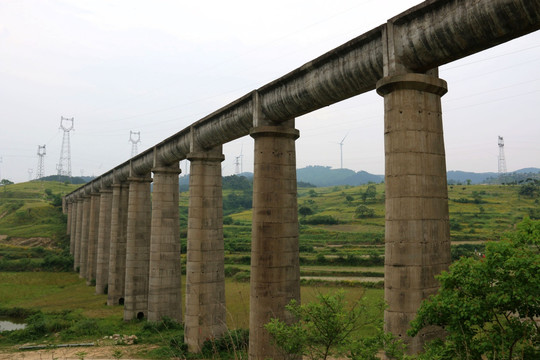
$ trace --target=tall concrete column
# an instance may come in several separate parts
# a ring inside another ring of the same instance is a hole
[[[82,234],[82,229],[83,209],[84,205],[83,198],[81,197],[76,200],[76,212],[77,210],[76,218],[76,222],[74,246],[74,271],[81,273],[80,272],[80,264],[82,240],[81,238]]]
[[[179,222],[179,177],[180,171],[179,166],[177,162],[171,166],[161,166],[154,168],[152,203],[150,249],[148,304],[148,321],[159,321],[164,315],[181,323],[182,319],[181,263],[181,252]]]
[[[109,265],[110,257],[110,246],[111,224],[112,198],[112,190],[108,189],[104,189],[100,191],[99,216],[99,224],[97,241],[96,288],[96,294],[105,294],[105,291],[108,286]]]
[[[89,195],[83,195],[82,212],[82,216],[81,239],[79,273],[79,278],[87,278],[88,261],[89,260],[88,251],[89,225],[90,224],[91,196]]]
[[[184,337],[190,352],[200,352],[204,340],[220,337],[226,330],[225,284],[224,261],[223,218],[221,163],[224,159],[221,146],[208,151],[193,151],[186,156],[190,161],[189,207],[187,245],[186,282],[186,308]]]
[[[70,232],[70,253],[73,257],[75,253],[76,232],[77,216],[77,202],[75,199],[71,201],[70,212],[70,218],[71,220],[69,224]]]
[[[91,193],[90,206],[89,231],[88,232],[88,243],[87,247],[88,257],[87,267],[86,280],[87,285],[90,285],[96,278],[97,256],[97,246],[99,222],[99,217],[100,193]]]
[[[437,70],[433,70],[426,74],[408,73],[387,76],[377,83],[377,92],[384,97],[385,115],[385,177],[386,199],[385,241],[385,299],[388,305],[384,315],[385,329],[405,341],[411,354],[420,352],[425,342],[442,335],[442,329],[434,327],[426,328],[415,339],[405,335],[410,323],[414,318],[421,301],[437,291],[439,285],[435,278],[441,271],[447,269],[450,263],[450,247],[448,201],[441,104],[441,96],[447,92],[446,82],[438,78]]]
[[[285,306],[293,299],[300,301],[299,240],[299,229],[298,224],[295,141],[299,136],[298,130],[294,129],[294,119],[277,125],[264,121],[255,121],[255,125],[250,134],[254,139],[253,218],[252,227],[250,320],[249,359],[282,359],[286,356],[272,345],[270,335],[263,327],[273,316],[286,321],[293,321],[292,316],[285,310]]]
[[[62,198],[62,202],[65,203],[65,209],[64,213],[67,215],[66,234],[66,235],[70,235],[71,233],[71,227],[72,215],[71,213],[73,208],[72,204],[73,205],[71,201],[66,201],[65,198]]]
[[[127,226],[128,199],[129,191],[129,187],[127,183],[114,183],[112,186],[111,225],[110,242],[110,249],[107,305],[111,306],[116,305],[123,305],[125,296],[126,258]]]
[[[125,304],[124,305],[124,320],[128,321],[136,318],[141,319],[147,317],[148,305],[149,256],[150,251],[151,217],[151,207],[150,184],[152,180],[150,176],[133,176],[128,178],[129,188],[126,254]]]

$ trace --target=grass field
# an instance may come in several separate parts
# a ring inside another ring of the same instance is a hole
[[[5,308],[17,307],[26,309],[41,310],[45,312],[57,312],[65,310],[80,310],[84,316],[96,318],[123,318],[123,306],[106,306],[107,295],[95,295],[95,287],[87,286],[85,280],[79,278],[78,274],[70,273],[52,273],[48,272],[30,273],[21,272],[11,273],[1,272],[0,277],[0,307]],[[227,279],[226,284],[226,300],[228,317],[227,321],[229,328],[247,328],[249,319],[249,282],[237,282]],[[382,299],[382,289],[364,289],[359,285],[355,287],[347,287],[347,299],[351,302],[359,299],[364,295],[372,302]],[[313,301],[318,293],[323,293],[335,291],[339,288],[325,283],[324,285],[301,286],[301,296],[303,302]],[[182,278],[183,284],[185,284],[185,278]]]
[[[302,303],[314,301],[317,294],[337,291],[341,285],[346,287],[348,301],[352,303],[363,297],[371,305],[369,309],[382,319],[381,304],[384,290],[362,285],[359,281],[381,280],[384,270],[384,208],[385,196],[383,184],[371,184],[357,187],[339,186],[323,188],[299,188],[298,195],[299,214],[301,277],[305,279],[325,279],[324,283],[311,280],[304,281],[301,290]],[[0,274],[0,310],[17,308],[39,310],[49,313],[66,314],[67,320],[54,320],[64,324],[68,320],[81,325],[66,335],[68,339],[88,340],[92,341],[115,332],[143,334],[145,344],[160,343],[159,334],[152,335],[142,322],[124,322],[122,306],[107,307],[105,295],[95,295],[93,287],[86,286],[86,282],[73,273],[33,272],[9,272],[4,269]],[[19,246],[13,240],[17,238],[49,238],[48,245],[66,247],[66,217],[60,211],[58,200],[61,195],[71,192],[77,185],[51,182],[31,182],[0,187],[0,265],[33,266],[37,269],[46,269],[45,264],[37,265],[41,258],[49,257],[49,267],[57,264],[62,255],[57,249],[45,249],[40,241],[35,244]],[[511,229],[524,217],[539,210],[539,198],[519,195],[520,186],[482,185],[455,185],[448,188],[451,237],[453,245],[461,244],[460,254],[470,252],[487,241],[499,239],[502,233]],[[249,262],[251,242],[251,210],[234,210],[228,209],[224,229],[226,266],[231,272],[226,281],[227,326],[231,329],[248,329],[249,311]],[[188,207],[188,193],[181,193],[180,200],[181,241],[185,250]],[[174,336],[180,336],[181,328],[170,333],[166,346],[175,342]],[[163,358],[158,355],[144,354],[149,358]],[[345,280],[339,284],[327,280]],[[0,347],[6,346],[0,335]],[[224,197],[235,193],[227,190]],[[367,328],[360,332],[366,334],[371,330]],[[94,330],[85,331],[85,326]],[[61,341],[50,338],[46,341]]]

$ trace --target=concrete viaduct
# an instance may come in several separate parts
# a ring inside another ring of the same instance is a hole
[[[352,40],[218,110],[109,171],[64,197],[64,209],[68,216],[68,232],[76,270],[90,283],[95,278],[96,294],[108,293],[108,305],[124,304],[124,320],[143,317],[156,322],[166,315],[185,324],[185,339],[190,351],[198,351],[205,339],[220,336],[226,329],[221,176],[222,144],[250,134],[254,141],[254,167],[250,302],[250,359],[281,358],[262,326],[272,317],[289,318],[283,307],[291,300],[300,298],[300,285],[295,146],[299,133],[295,128],[295,118],[323,107],[374,89],[384,98],[386,215],[385,236],[385,329],[406,340],[412,353],[419,352],[425,341],[441,334],[438,328],[427,329],[415,338],[407,338],[406,330],[422,300],[438,289],[434,276],[450,264],[449,223],[445,155],[442,126],[441,98],[447,91],[447,83],[438,77],[439,66],[540,29],[540,0],[428,0],[391,19],[386,23]],[[179,160],[190,160],[189,208],[187,242],[186,289],[182,294],[180,254],[178,201]],[[182,296],[185,296],[185,314],[182,310]]]

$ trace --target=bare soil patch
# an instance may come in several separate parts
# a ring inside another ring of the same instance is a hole
[[[17,246],[35,247],[42,246],[40,247],[51,249],[55,247],[53,239],[46,237],[33,237],[29,238],[15,237],[9,237],[6,235],[0,235],[0,242],[6,244]]]

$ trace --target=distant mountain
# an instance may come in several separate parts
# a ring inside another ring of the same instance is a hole
[[[384,175],[378,175],[369,173],[365,171],[360,171],[356,172],[349,169],[333,169],[328,166],[308,166],[297,170],[297,181],[303,183],[308,183],[320,187],[345,185],[356,186],[371,183],[379,183],[384,181]],[[495,172],[478,173],[461,171],[447,171],[447,179],[449,184],[465,184],[469,179],[471,184],[500,183],[513,183],[511,182],[519,183],[529,178],[540,178],[540,168],[524,168],[501,177]],[[180,187],[181,191],[187,191],[189,183],[189,175],[180,177]],[[245,177],[251,181],[253,177],[253,173],[245,172],[235,176]]]
[[[485,183],[486,179],[493,177],[497,177],[498,173],[493,172],[479,173],[459,171],[447,171],[447,180],[449,184],[454,183],[466,183],[469,179],[471,182],[471,184],[478,184]]]
[[[504,183],[518,183],[524,181],[528,178],[538,178],[540,172],[540,168],[524,168],[511,173],[508,173],[502,176],[495,172],[476,173],[472,172],[456,171],[447,171],[447,179],[449,184],[460,183],[466,183],[469,179],[472,184],[483,184],[487,183],[491,184]]]
[[[384,180],[384,175],[375,175],[362,171],[356,172],[349,169],[331,169],[330,167],[322,166],[309,166],[301,169],[297,169],[297,181],[307,182],[320,187],[342,185],[349,185],[353,186],[365,184],[372,182],[379,183]]]
[[[61,175],[51,175],[32,181],[52,181],[65,182],[73,184],[83,184],[88,182],[94,179],[94,177],[72,177]]]

